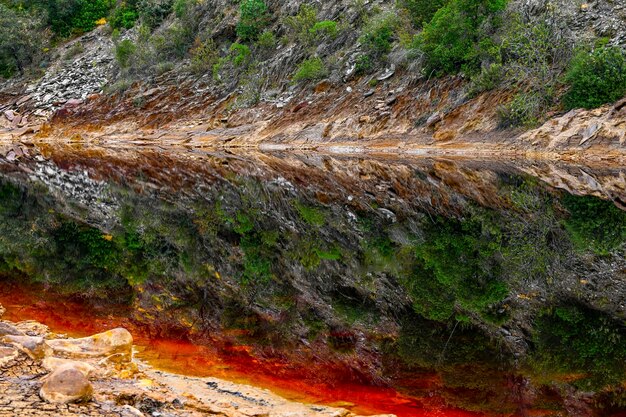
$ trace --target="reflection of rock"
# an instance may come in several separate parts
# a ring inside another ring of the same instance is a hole
[[[113,361],[128,362],[132,359],[132,345],[133,341],[132,336],[126,329],[118,328],[88,337],[76,339],[58,339],[46,341],[56,355],[67,358],[79,359],[82,358],[99,358],[110,357]]]
[[[90,400],[93,394],[93,387],[85,375],[76,364],[66,362],[45,378],[43,385],[40,391],[40,396],[45,400],[52,403],[67,403],[87,401]]]

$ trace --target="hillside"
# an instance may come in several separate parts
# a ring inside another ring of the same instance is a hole
[[[39,137],[106,136],[155,138],[169,136],[215,146],[264,146],[268,148],[321,148],[346,152],[369,150],[416,153],[434,148],[463,152],[543,154],[550,158],[623,157],[625,115],[621,104],[606,107],[626,95],[626,11],[620,2],[482,0],[371,2],[359,1],[317,2],[247,0],[242,2],[177,0],[173,1],[132,1],[102,5],[94,31],[74,37],[91,26],[81,27],[75,17],[77,27],[57,27],[47,8],[31,1],[11,12],[28,23],[15,31],[38,31],[23,47],[26,57],[11,60],[12,37],[3,33],[3,74],[14,76],[3,83],[0,108],[5,112],[3,135],[8,137],[30,133],[51,120]],[[46,53],[34,52],[46,44]],[[79,15],[82,3],[74,2]]]

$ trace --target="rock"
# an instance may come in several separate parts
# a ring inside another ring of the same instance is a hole
[[[13,121],[15,118],[16,113],[12,110],[6,110],[4,113],[5,118],[10,122],[14,122]]]
[[[378,81],[383,81],[388,79],[392,77],[395,73],[395,69],[389,69],[378,77],[377,78]]]
[[[3,316],[6,311],[6,310],[0,303],[0,319]]]
[[[362,95],[367,98],[368,97],[372,96],[375,92],[375,90],[373,89],[371,89],[367,91]]]
[[[143,417],[145,416],[141,411],[134,407],[129,405],[124,405],[121,410],[122,416],[123,417]]]
[[[440,113],[438,112],[436,112],[429,117],[426,122],[426,127],[432,127],[443,119]]]
[[[49,371],[53,372],[60,368],[64,366],[70,365],[81,372],[84,376],[88,378],[92,376],[96,373],[96,368],[88,363],[69,360],[70,359],[66,359],[51,357],[46,357],[42,362],[42,366]]]
[[[0,322],[0,337],[7,336],[7,335],[16,336],[25,336],[25,334],[16,327],[13,325],[6,322]]]
[[[29,336],[7,335],[2,338],[3,341],[12,345],[29,356],[32,360],[40,360],[51,354],[51,350],[42,337],[33,336]]]
[[[40,391],[41,398],[50,403],[61,403],[66,404],[68,403],[89,401],[92,397],[93,393],[93,387],[85,375],[73,364],[68,363],[59,367],[45,378],[43,385]]]
[[[56,339],[47,341],[48,346],[52,348],[54,354],[65,358],[74,359],[112,357],[112,359],[122,362],[129,362],[132,358],[132,347],[133,339],[131,334],[126,329],[118,328],[106,332],[83,338],[75,339]]]
[[[17,349],[10,347],[8,347],[0,346],[0,368],[4,367],[14,361],[19,355],[19,353]]]

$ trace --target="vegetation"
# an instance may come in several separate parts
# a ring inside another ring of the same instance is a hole
[[[302,62],[292,77],[295,82],[306,81],[318,80],[324,78],[327,74],[327,70],[324,63],[321,58],[317,57],[313,57]]]
[[[244,41],[255,41],[269,22],[269,15],[267,6],[263,0],[242,0],[240,8],[240,20],[236,28],[238,36]]]
[[[46,42],[46,37],[42,21],[33,14],[24,11],[12,10],[0,2],[0,77],[8,78],[16,74],[24,75],[27,70],[37,65],[41,59],[41,52]]]
[[[626,331],[623,325],[612,320],[600,312],[575,305],[561,305],[544,312],[537,318],[534,339],[536,351],[531,358],[531,365],[536,372],[551,375],[555,373],[578,373],[583,375],[582,379],[575,381],[575,385],[587,390],[598,390],[612,384],[621,384],[626,374],[624,363],[626,359],[626,352],[623,348]]]
[[[438,74],[453,74],[461,70],[470,73],[476,72],[480,65],[480,54],[485,48],[485,44],[489,34],[482,32],[485,23],[493,27],[499,24],[497,18],[499,13],[503,11],[506,5],[506,0],[451,0],[436,12],[430,22],[425,25],[423,30],[416,39],[417,46],[424,52],[428,71]]]
[[[563,204],[570,214],[564,222],[565,226],[577,248],[581,250],[590,250],[599,255],[607,255],[612,251],[622,246],[626,241],[626,213],[615,206],[613,202],[589,196],[581,196],[566,195],[563,199]]]
[[[567,109],[578,108],[595,108],[607,103],[612,103],[626,95],[626,51],[618,47],[599,46],[592,51],[580,51],[574,58],[565,78],[570,90],[564,95],[564,103]]]

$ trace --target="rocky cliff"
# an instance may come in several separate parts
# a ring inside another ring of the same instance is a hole
[[[347,2],[321,2],[304,14],[302,1],[268,3],[272,18],[266,31],[277,39],[267,47],[259,43],[243,47],[240,58],[228,48],[235,37],[239,9],[225,2],[198,7],[193,17],[197,32],[196,45],[188,58],[170,63],[158,71],[159,59],[171,59],[154,51],[156,39],[164,39],[183,24],[173,16],[164,20],[147,42],[136,28],[123,34],[121,39],[134,39],[144,55],[135,55],[134,61],[148,60],[143,67],[120,67],[114,55],[122,40],[112,39],[105,26],[56,49],[43,78],[35,81],[10,80],[2,85],[2,136],[8,138],[39,132],[39,138],[113,138],[127,140],[138,136],[148,140],[172,137],[208,146],[320,149],[339,152],[374,151],[409,153],[438,152],[543,155],[548,158],[622,158],[624,135],[624,117],[621,104],[590,111],[565,112],[553,105],[538,121],[552,119],[536,130],[502,128],[499,111],[516,96],[516,87],[511,85],[475,93],[477,81],[466,75],[436,77],[424,72],[419,59],[411,58],[412,50],[400,41],[390,44],[393,49],[367,74],[356,71],[356,61],[368,51],[365,35],[370,28],[362,21],[379,22],[394,7],[386,2],[364,2],[361,6]],[[553,2],[537,1],[511,1],[507,12],[543,20],[562,28],[562,36],[580,43],[605,36],[612,45],[624,45],[626,36],[623,4],[599,1],[581,4],[570,1]],[[325,72],[317,81],[291,82],[299,63],[311,55],[325,59]],[[331,36],[308,37],[292,25],[312,25],[316,22],[335,22],[341,28]],[[194,71],[198,43],[204,39],[215,49],[203,70]],[[241,58],[241,65],[232,63]]]

